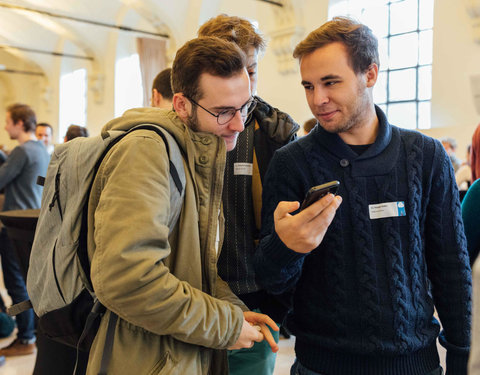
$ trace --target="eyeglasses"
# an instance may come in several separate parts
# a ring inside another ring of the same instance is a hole
[[[241,116],[245,122],[245,120],[253,110],[257,103],[256,99],[252,97],[243,105],[239,108],[229,108],[221,110],[218,114],[213,113],[192,99],[186,96],[187,99],[204,110],[211,115],[217,118],[217,123],[220,125],[225,125],[234,118],[237,111],[240,111]]]

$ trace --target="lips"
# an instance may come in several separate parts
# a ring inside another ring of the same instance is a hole
[[[322,119],[327,121],[331,119],[338,111],[336,110],[327,112],[320,113],[319,112],[318,117]]]
[[[238,135],[238,133],[235,133],[231,135],[226,136],[228,135],[223,135],[222,137],[227,141],[231,141],[236,140],[236,139]]]

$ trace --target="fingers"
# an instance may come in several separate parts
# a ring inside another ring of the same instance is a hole
[[[266,324],[270,326],[273,330],[278,331],[279,329],[277,325],[268,315],[251,311],[245,311],[244,313],[244,317],[249,323],[254,324]]]
[[[326,230],[326,229],[334,219],[336,212],[342,202],[342,198],[339,196],[332,197],[331,201],[330,199],[328,205],[323,205],[322,200],[316,203],[322,208],[317,212],[319,212],[316,216],[312,217],[311,221],[305,225],[314,227],[319,228],[319,231]],[[310,230],[309,228],[306,230]],[[314,205],[310,206],[313,207]]]
[[[298,207],[297,202],[280,202],[274,214],[275,218],[274,223],[275,227],[275,231],[282,242],[290,249],[299,253],[307,253],[318,247],[334,217],[336,212],[342,201],[342,197],[329,194],[324,197],[307,208],[295,215],[291,215],[287,212],[295,207]]]
[[[265,324],[271,327],[274,331],[278,331],[279,329],[276,323],[267,315],[263,314],[258,314],[257,312],[256,318],[256,322],[261,324]]]
[[[300,212],[297,216],[301,217],[305,222],[311,221],[315,219],[325,211],[331,209],[335,212],[341,202],[341,196],[335,196],[332,194],[327,194],[327,195]]]
[[[270,346],[273,353],[274,351],[274,353],[278,352],[279,348],[270,330],[267,325],[264,324],[260,324],[261,331],[264,337],[264,338]],[[278,331],[278,326],[275,325],[277,329]]]
[[[300,203],[298,202],[294,202],[282,201],[280,202],[279,202],[274,212],[274,220],[276,221],[281,219],[287,216],[292,212],[296,210],[300,207]]]
[[[252,324],[259,325],[262,338],[260,341],[265,339],[271,347],[273,352],[277,352],[279,348],[269,328],[270,326],[273,331],[278,331],[279,329],[277,325],[268,315],[250,311],[244,312],[244,316],[245,320]]]

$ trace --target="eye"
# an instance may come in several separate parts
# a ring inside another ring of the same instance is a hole
[[[233,109],[227,109],[220,111],[217,115],[222,117],[225,118],[230,117],[230,118],[234,116],[236,111]],[[232,114],[233,112],[233,116]]]
[[[255,76],[257,73],[257,71],[255,70],[249,70],[248,72],[249,76]]]
[[[327,81],[326,83],[325,81],[325,86],[332,86],[340,82],[338,81]]]
[[[308,91],[314,90],[313,89],[313,85],[306,84],[302,86],[304,87],[304,89]]]

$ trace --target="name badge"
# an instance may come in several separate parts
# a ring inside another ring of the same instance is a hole
[[[234,175],[241,175],[252,176],[253,170],[253,164],[251,163],[234,163]]]
[[[405,204],[402,200],[397,202],[389,202],[369,205],[369,213],[370,219],[378,219],[392,217],[406,216]]]

